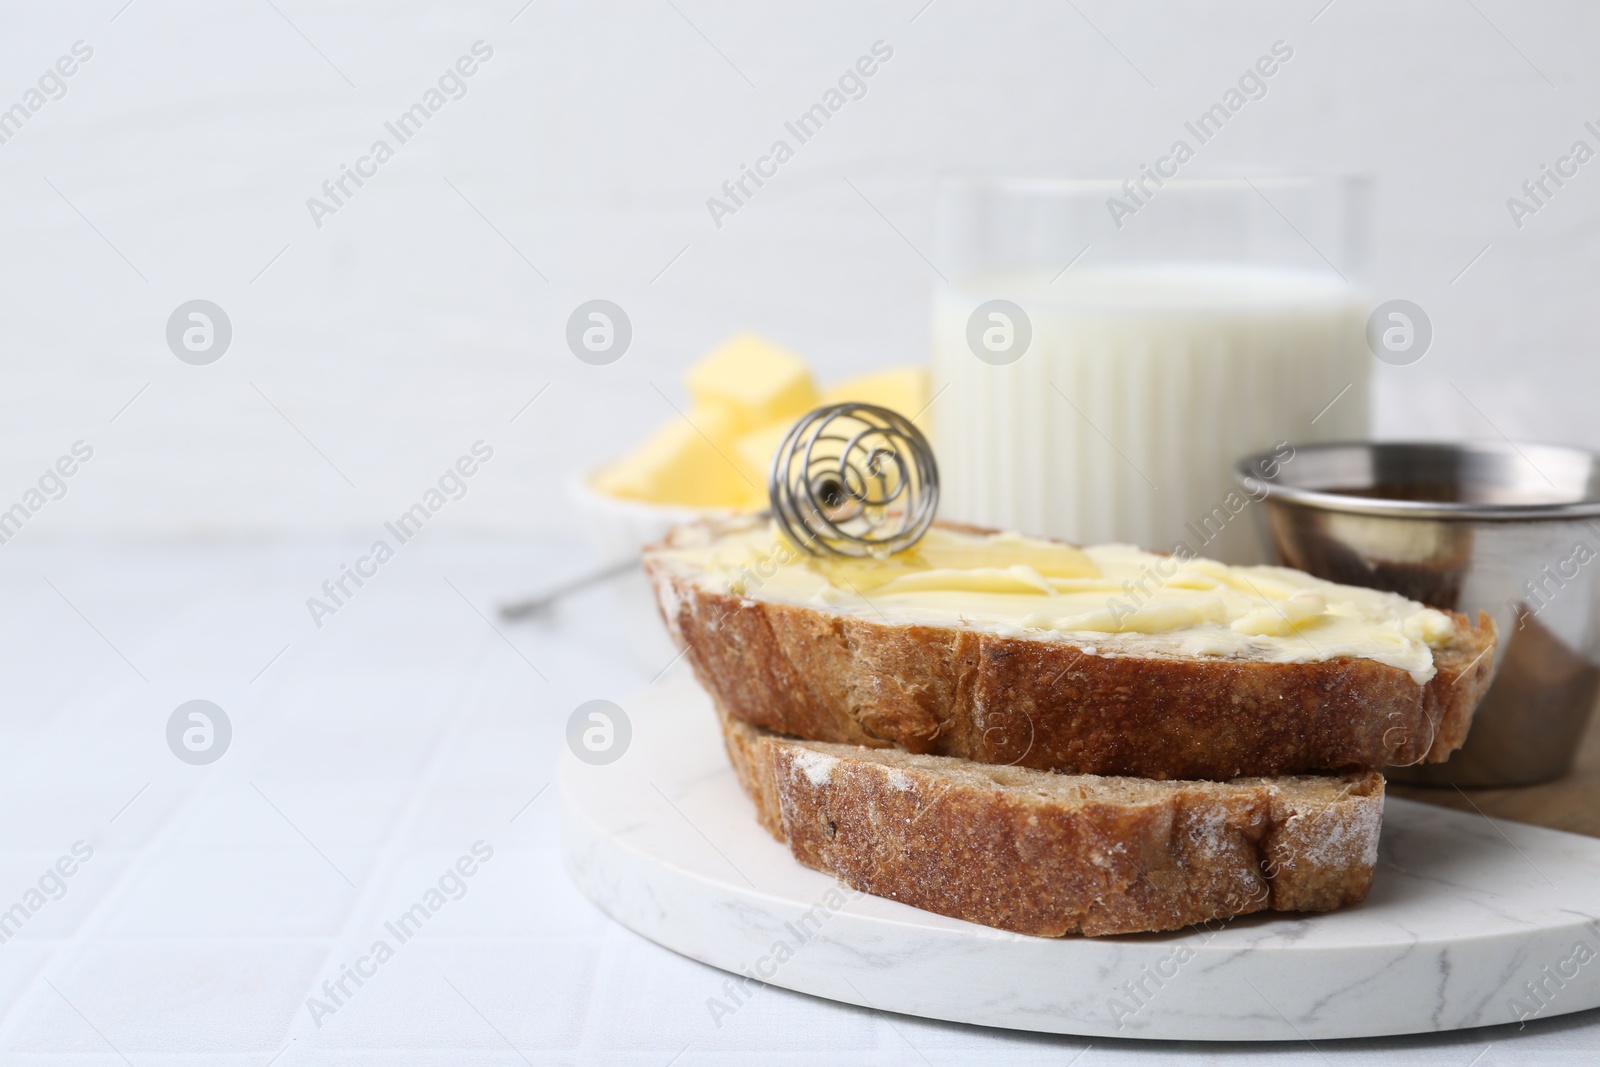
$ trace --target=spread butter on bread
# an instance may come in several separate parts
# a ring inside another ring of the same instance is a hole
[[[940,523],[912,549],[880,561],[813,558],[782,539],[768,520],[752,517],[688,524],[645,551],[644,561],[669,631],[722,712],[752,725],[814,741],[882,747],[1067,773],[1220,780],[1441,761],[1461,745],[1492,672],[1493,624],[1426,607],[1394,594],[1331,583],[1282,567],[1239,567],[1115,546],[1084,547]]]

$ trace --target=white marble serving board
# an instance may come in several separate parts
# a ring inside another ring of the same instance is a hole
[[[800,865],[759,826],[726,761],[709,698],[685,676],[621,702],[633,729],[628,749],[612,764],[592,767],[565,753],[559,774],[567,865],[580,890],[616,920],[663,946],[732,973],[715,999],[732,1012],[756,987],[746,976],[829,999],[927,1018],[1075,1035],[1170,1039],[1261,1040],[1338,1038],[1444,1031],[1567,1013],[1600,1006],[1600,871],[1600,840],[1389,798],[1374,888],[1364,905],[1320,916],[1266,915],[1176,934],[1048,939],[1001,932],[848,890],[829,877]]]

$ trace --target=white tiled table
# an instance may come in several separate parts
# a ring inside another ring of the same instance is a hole
[[[672,652],[627,610],[627,588],[574,597],[551,621],[493,629],[493,603],[585,565],[578,547],[442,538],[413,545],[318,632],[303,604],[354,544],[8,546],[0,555],[0,653],[6,697],[0,711],[0,910],[15,902],[79,839],[95,853],[0,949],[0,1064],[414,1064],[623,1063],[1050,1064],[1132,1062],[1592,1063],[1600,1059],[1600,1020],[1592,1014],[1436,1038],[1289,1046],[1176,1046],[1054,1038],[887,1017],[770,988],[718,1028],[705,1007],[722,976],[617,927],[572,890],[560,865],[555,791],[547,789],[570,710],[595,696],[621,700],[664,671]],[[184,765],[165,746],[165,721],[179,702],[212,699],[229,713],[235,735],[225,757],[207,768]],[[479,840],[494,852],[406,943],[384,931]],[[395,952],[318,1027],[306,1002],[383,937]]]

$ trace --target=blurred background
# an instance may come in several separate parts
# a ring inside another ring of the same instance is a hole
[[[927,359],[933,282],[935,176],[977,168],[1122,178],[1155,158],[1276,39],[1290,43],[1295,57],[1185,171],[1186,175],[1371,173],[1374,296],[1414,300],[1434,322],[1433,350],[1413,366],[1375,368],[1374,428],[1381,437],[1506,435],[1600,445],[1588,407],[1600,374],[1591,302],[1600,186],[1583,171],[1518,228],[1505,202],[1586,132],[1585,66],[1600,16],[1587,5],[1475,2],[1162,5],[1158,13],[1114,4],[829,4],[759,11],[714,4],[207,4],[118,1],[9,9],[0,48],[8,104],[80,39],[94,55],[0,150],[6,228],[0,284],[7,389],[0,397],[0,483],[21,491],[78,438],[92,443],[96,458],[21,536],[29,541],[100,534],[197,537],[366,532],[405,506],[476,439],[491,442],[496,458],[435,529],[575,535],[580,528],[562,488],[567,472],[618,452],[683,401],[681,369],[735,332],[752,329],[808,359],[820,379]],[[705,204],[880,39],[894,58],[736,214],[715,221]],[[305,204],[480,39],[494,54],[416,137],[319,227]],[[626,357],[606,367],[576,361],[563,340],[568,314],[594,297],[623,306],[635,333]],[[165,322],[181,302],[213,300],[232,320],[232,347],[209,367],[179,363],[165,345]]]

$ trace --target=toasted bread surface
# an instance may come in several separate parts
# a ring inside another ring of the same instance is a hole
[[[1383,779],[1377,772],[1216,782],[1187,782],[1061,774],[883,749],[796,741],[724,715],[724,734],[731,762],[763,825],[804,864],[831,874],[854,888],[938,913],[1015,932],[1044,936],[1117,934],[1173,930],[1258,911],[1327,911],[1363,900],[1371,884],[1382,814]]]

